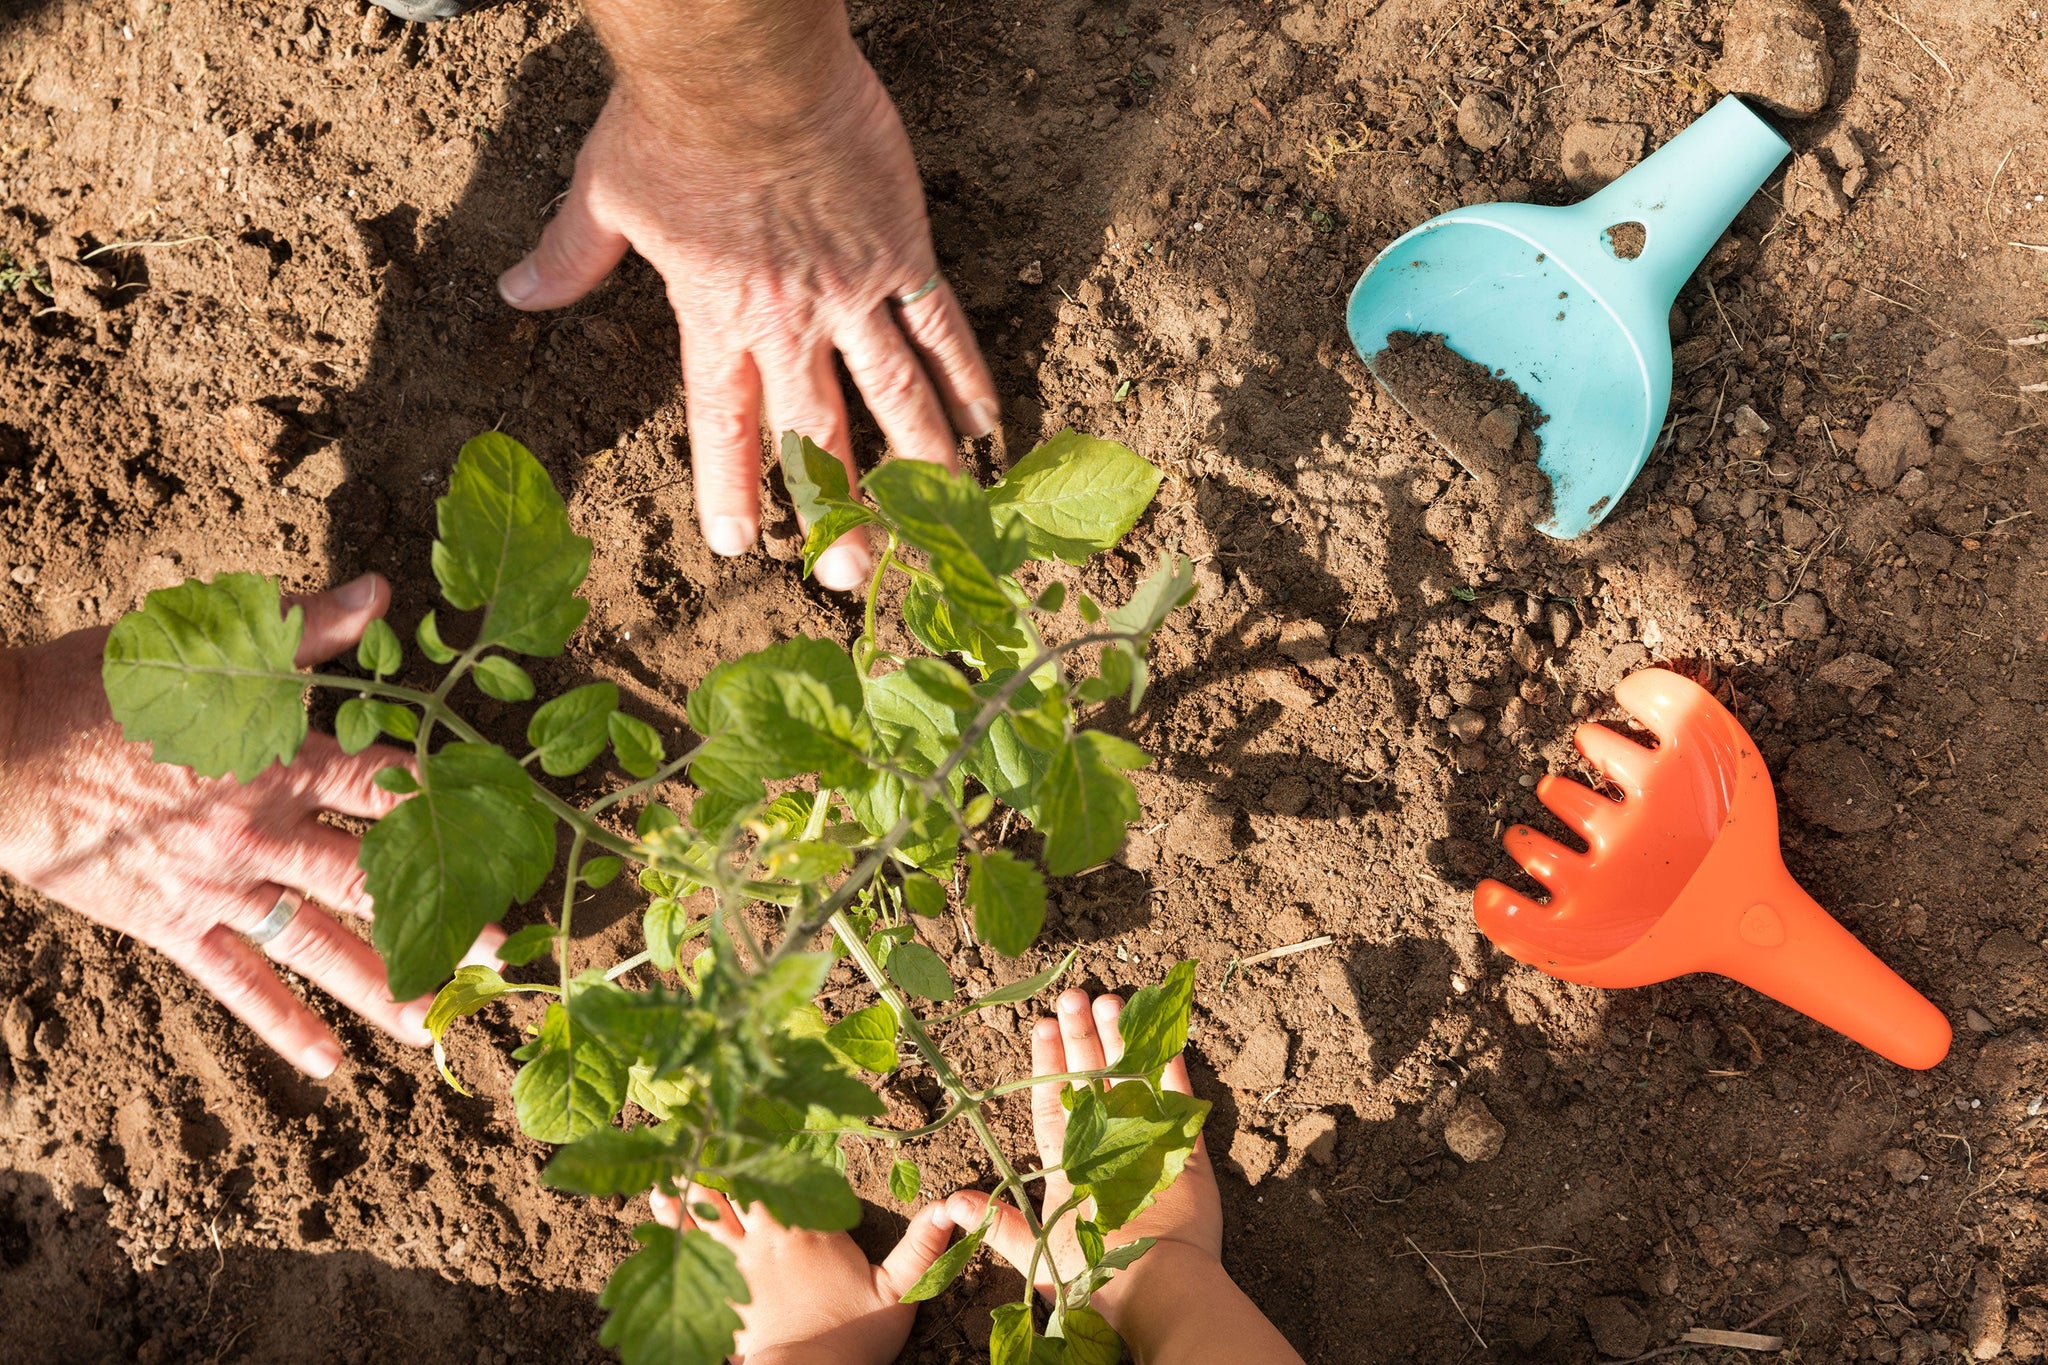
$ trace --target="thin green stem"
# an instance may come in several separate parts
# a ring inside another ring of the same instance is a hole
[[[701,742],[686,753],[664,765],[651,775],[598,799],[583,809],[584,816],[593,816],[602,810],[650,790],[671,779],[688,767],[705,746]]]
[[[560,972],[563,999],[566,1003],[573,973],[571,961],[572,953],[571,929],[575,894],[579,879],[580,863],[586,836],[579,830],[573,835],[568,855],[567,870],[558,931]]]
[[[623,960],[606,971],[604,978],[608,982],[614,980],[641,965],[651,960],[651,950],[643,950]]]
[[[1146,1073],[1121,1072],[1110,1066],[1101,1070],[1069,1072],[1035,1076],[1001,1083],[976,1093],[976,1099],[988,1100],[1043,1084],[1086,1083],[1105,1080],[1114,1083],[1129,1080],[1148,1079]]]
[[[901,566],[894,556],[899,544],[893,532],[872,574],[865,601],[863,633],[855,645],[855,664],[860,675],[866,679],[877,657],[877,609],[880,591],[889,569]]]

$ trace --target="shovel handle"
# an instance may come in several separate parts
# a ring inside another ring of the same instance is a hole
[[[1949,1049],[1953,1030],[1942,1012],[1895,973],[1813,899],[1787,873],[1739,915],[1729,959],[1714,969],[1824,1024],[1902,1066],[1924,1070],[1940,1062]]]

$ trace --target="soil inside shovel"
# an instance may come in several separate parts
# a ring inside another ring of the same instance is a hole
[[[1388,335],[1388,345],[1372,358],[1371,370],[1401,404],[1464,468],[1493,485],[1500,497],[1530,522],[1546,521],[1553,511],[1550,480],[1537,464],[1541,446],[1534,432],[1548,420],[1547,415],[1512,382],[1450,349],[1442,335],[1396,331]]]

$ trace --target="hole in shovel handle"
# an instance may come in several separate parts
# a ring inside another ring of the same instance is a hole
[[[1625,260],[1634,260],[1641,256],[1646,245],[1647,233],[1646,226],[1640,221],[1628,221],[1610,226],[1602,233],[1603,241],[1615,257]]]

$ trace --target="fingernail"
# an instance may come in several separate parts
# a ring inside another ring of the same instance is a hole
[[[537,291],[541,283],[538,269],[530,259],[524,259],[500,276],[497,282],[498,292],[505,301],[515,307],[522,307]]]
[[[402,1029],[416,1035],[415,1041],[423,1043],[431,1040],[424,1026],[432,1004],[431,998],[423,998],[408,1005],[400,1012],[399,1021]]]
[[[301,1067],[312,1079],[325,1080],[337,1070],[342,1060],[340,1045],[332,1040],[325,1040],[310,1047],[302,1054]]]
[[[872,561],[864,547],[840,542],[829,548],[821,554],[815,566],[814,575],[819,583],[829,589],[843,591],[852,590],[865,582],[872,570]]]
[[[757,532],[753,522],[744,518],[732,516],[712,517],[704,529],[705,539],[715,553],[726,556],[737,556],[745,553],[753,546]]]
[[[1070,992],[1062,995],[1058,1001],[1058,1007],[1063,1013],[1076,1014],[1083,1012],[1086,1008],[1087,1004],[1086,998],[1076,993]]]
[[[967,430],[964,434],[974,437],[983,437],[994,431],[999,418],[999,405],[993,398],[984,398],[969,405],[966,412]]]
[[[377,585],[375,575],[366,573],[346,583],[334,590],[334,597],[337,603],[348,611],[358,611],[370,606],[374,599]]]

